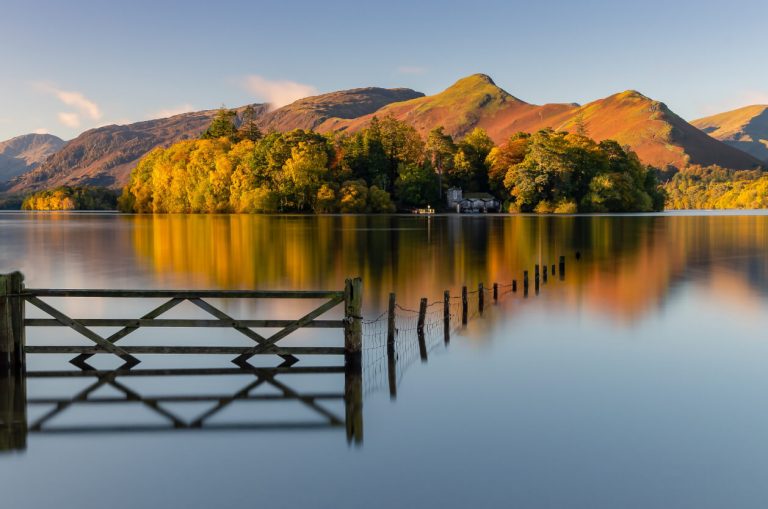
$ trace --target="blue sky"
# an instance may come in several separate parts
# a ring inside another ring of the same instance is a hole
[[[0,140],[32,131],[47,131],[67,139],[98,125],[137,121],[179,111],[266,101],[283,102],[295,96],[361,86],[408,87],[427,93],[436,93],[463,76],[479,71],[491,75],[500,87],[528,102],[586,102],[631,88],[664,102],[687,119],[755,103],[768,103],[768,72],[764,26],[768,13],[766,0],[722,1],[561,1],[390,1],[370,3],[346,1],[156,1],[102,2],[81,0],[28,2],[3,0],[0,23]]]

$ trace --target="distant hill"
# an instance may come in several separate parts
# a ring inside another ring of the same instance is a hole
[[[690,123],[715,138],[731,146],[741,150],[764,162],[768,163],[768,105],[753,105],[695,120]]]
[[[288,131],[294,129],[315,130],[327,120],[332,118],[345,119],[352,119],[372,113],[389,104],[425,96],[424,94],[407,88],[388,89],[371,87],[339,91],[312,97],[303,98],[285,106],[260,116],[259,123],[264,130]]]
[[[0,142],[0,182],[8,180],[33,169],[49,156],[57,151],[65,144],[64,140],[49,134],[26,134],[4,141]]]
[[[447,89],[437,94],[388,105],[372,114],[353,119],[329,119],[318,127],[319,131],[359,130],[366,126],[374,115],[379,116],[391,115],[415,126],[424,136],[433,127],[441,125],[454,137],[461,137],[476,127],[484,128],[496,143],[501,143],[514,133],[520,131],[530,132],[549,127],[558,130],[576,131],[580,126],[586,129],[588,135],[596,140],[613,139],[634,149],[645,163],[663,167],[669,165],[682,167],[690,163],[705,165],[716,164],[733,169],[748,169],[759,165],[760,161],[712,138],[689,124],[662,103],[651,99],[635,91],[627,91],[580,106],[574,103],[535,105],[524,102],[495,85],[491,78],[481,73],[461,79]]]
[[[62,186],[90,185],[110,187],[116,187],[126,183],[132,168],[141,157],[157,146],[165,146],[181,140],[199,136],[208,126],[217,110],[208,110],[197,112],[180,114],[167,118],[147,121],[124,125],[111,125],[89,130],[70,141],[36,168],[7,183],[4,190],[12,192],[28,192]]]
[[[218,110],[206,110],[178,115],[172,117],[124,125],[111,125],[87,131],[68,143],[57,153],[32,170],[4,184],[0,177],[0,191],[15,193],[24,193],[66,185],[73,186],[92,185],[110,187],[120,187],[126,183],[132,169],[140,158],[156,147],[169,145],[180,140],[198,137],[209,125]],[[313,129],[330,117],[351,118],[370,113],[389,103],[417,97],[424,95],[409,89],[359,88],[302,99],[271,112],[266,104],[253,104],[258,124],[266,131],[271,130]],[[237,109],[238,113],[243,112],[244,106]]]

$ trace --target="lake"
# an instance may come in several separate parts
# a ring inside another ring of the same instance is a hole
[[[141,216],[87,213],[7,213],[0,213],[0,273],[22,270],[29,288],[75,288],[341,290],[348,277],[362,277],[364,326],[362,429],[356,437],[345,431],[345,372],[287,373],[271,378],[230,372],[232,356],[144,357],[135,370],[188,369],[184,376],[67,377],[25,379],[28,430],[17,449],[0,453],[3,507],[28,508],[236,507],[241,506],[344,508],[440,507],[605,508],[765,508],[768,500],[768,345],[768,214],[760,212],[553,217],[533,216]],[[124,342],[206,345],[250,341],[231,329],[141,329]],[[159,304],[147,300],[45,299],[75,317],[137,317]],[[214,301],[217,306],[236,318],[296,318],[315,306],[299,301]],[[89,344],[74,332],[56,328],[28,328],[28,345]],[[397,296],[397,358],[393,372],[386,356],[386,310],[390,291]],[[305,329],[286,339],[287,344],[343,345],[340,330]],[[28,371],[79,371],[64,354],[28,356]],[[428,300],[426,340],[420,345],[414,328],[421,297]],[[451,336],[447,345],[442,327],[443,291],[451,292]],[[302,358],[296,367],[343,366],[343,358]],[[484,290],[484,313],[479,314],[477,286],[499,283],[499,302]],[[113,356],[101,355],[88,362],[103,373],[120,366]],[[468,325],[461,327],[459,294],[468,286]],[[167,316],[205,317],[186,302]],[[534,264],[549,268],[547,281],[534,288]],[[251,361],[258,368],[276,367],[281,359],[269,356]],[[530,271],[531,287],[526,296],[522,288],[523,270]],[[223,373],[206,377],[194,371],[216,368]],[[559,256],[565,256],[566,274],[559,274]],[[44,317],[28,305],[30,317]]]

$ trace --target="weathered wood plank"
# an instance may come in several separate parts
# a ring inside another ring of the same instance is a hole
[[[244,361],[252,355],[267,353],[272,352],[280,348],[275,346],[275,343],[281,340],[293,332],[313,321],[318,317],[342,303],[342,299],[335,297],[329,301],[297,320],[291,322],[281,330],[266,339],[257,346],[251,347],[250,351],[242,353],[240,361]]]
[[[18,296],[24,291],[24,277],[19,271],[8,274],[0,274],[0,371],[4,372],[22,369],[25,360],[24,355],[25,332],[23,323],[24,315],[24,300]]]
[[[355,365],[361,361],[362,347],[362,295],[363,291],[361,278],[358,277],[353,279],[347,279],[345,283],[344,301],[345,305],[345,346],[347,353],[347,362]]]
[[[264,291],[242,290],[130,290],[108,289],[53,289],[27,288],[24,292],[24,296],[49,297],[110,297],[133,298],[178,298],[182,299],[203,298],[249,298],[282,299],[327,299],[344,296],[342,291],[317,291],[313,290],[301,291]]]
[[[101,336],[79,323],[75,321],[60,311],[36,297],[28,297],[28,301],[60,322],[78,332],[82,335],[99,345],[111,353],[115,354],[127,362],[132,364],[136,364],[140,362],[139,360],[127,353],[119,347],[111,343]]]
[[[133,329],[140,328],[174,327],[181,328],[185,327],[206,328],[232,328],[237,325],[245,327],[262,328],[282,328],[296,323],[296,320],[216,320],[194,319],[106,319],[72,318],[84,326],[93,327],[115,327],[120,326]],[[302,324],[299,328],[343,328],[345,323],[341,320],[315,320]],[[26,326],[44,327],[61,326],[64,325],[56,319],[30,318],[24,321]]]

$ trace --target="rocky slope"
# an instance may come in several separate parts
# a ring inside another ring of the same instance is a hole
[[[32,170],[48,157],[59,150],[66,143],[61,139],[51,134],[26,134],[4,141],[0,142],[0,182],[5,181]]]

